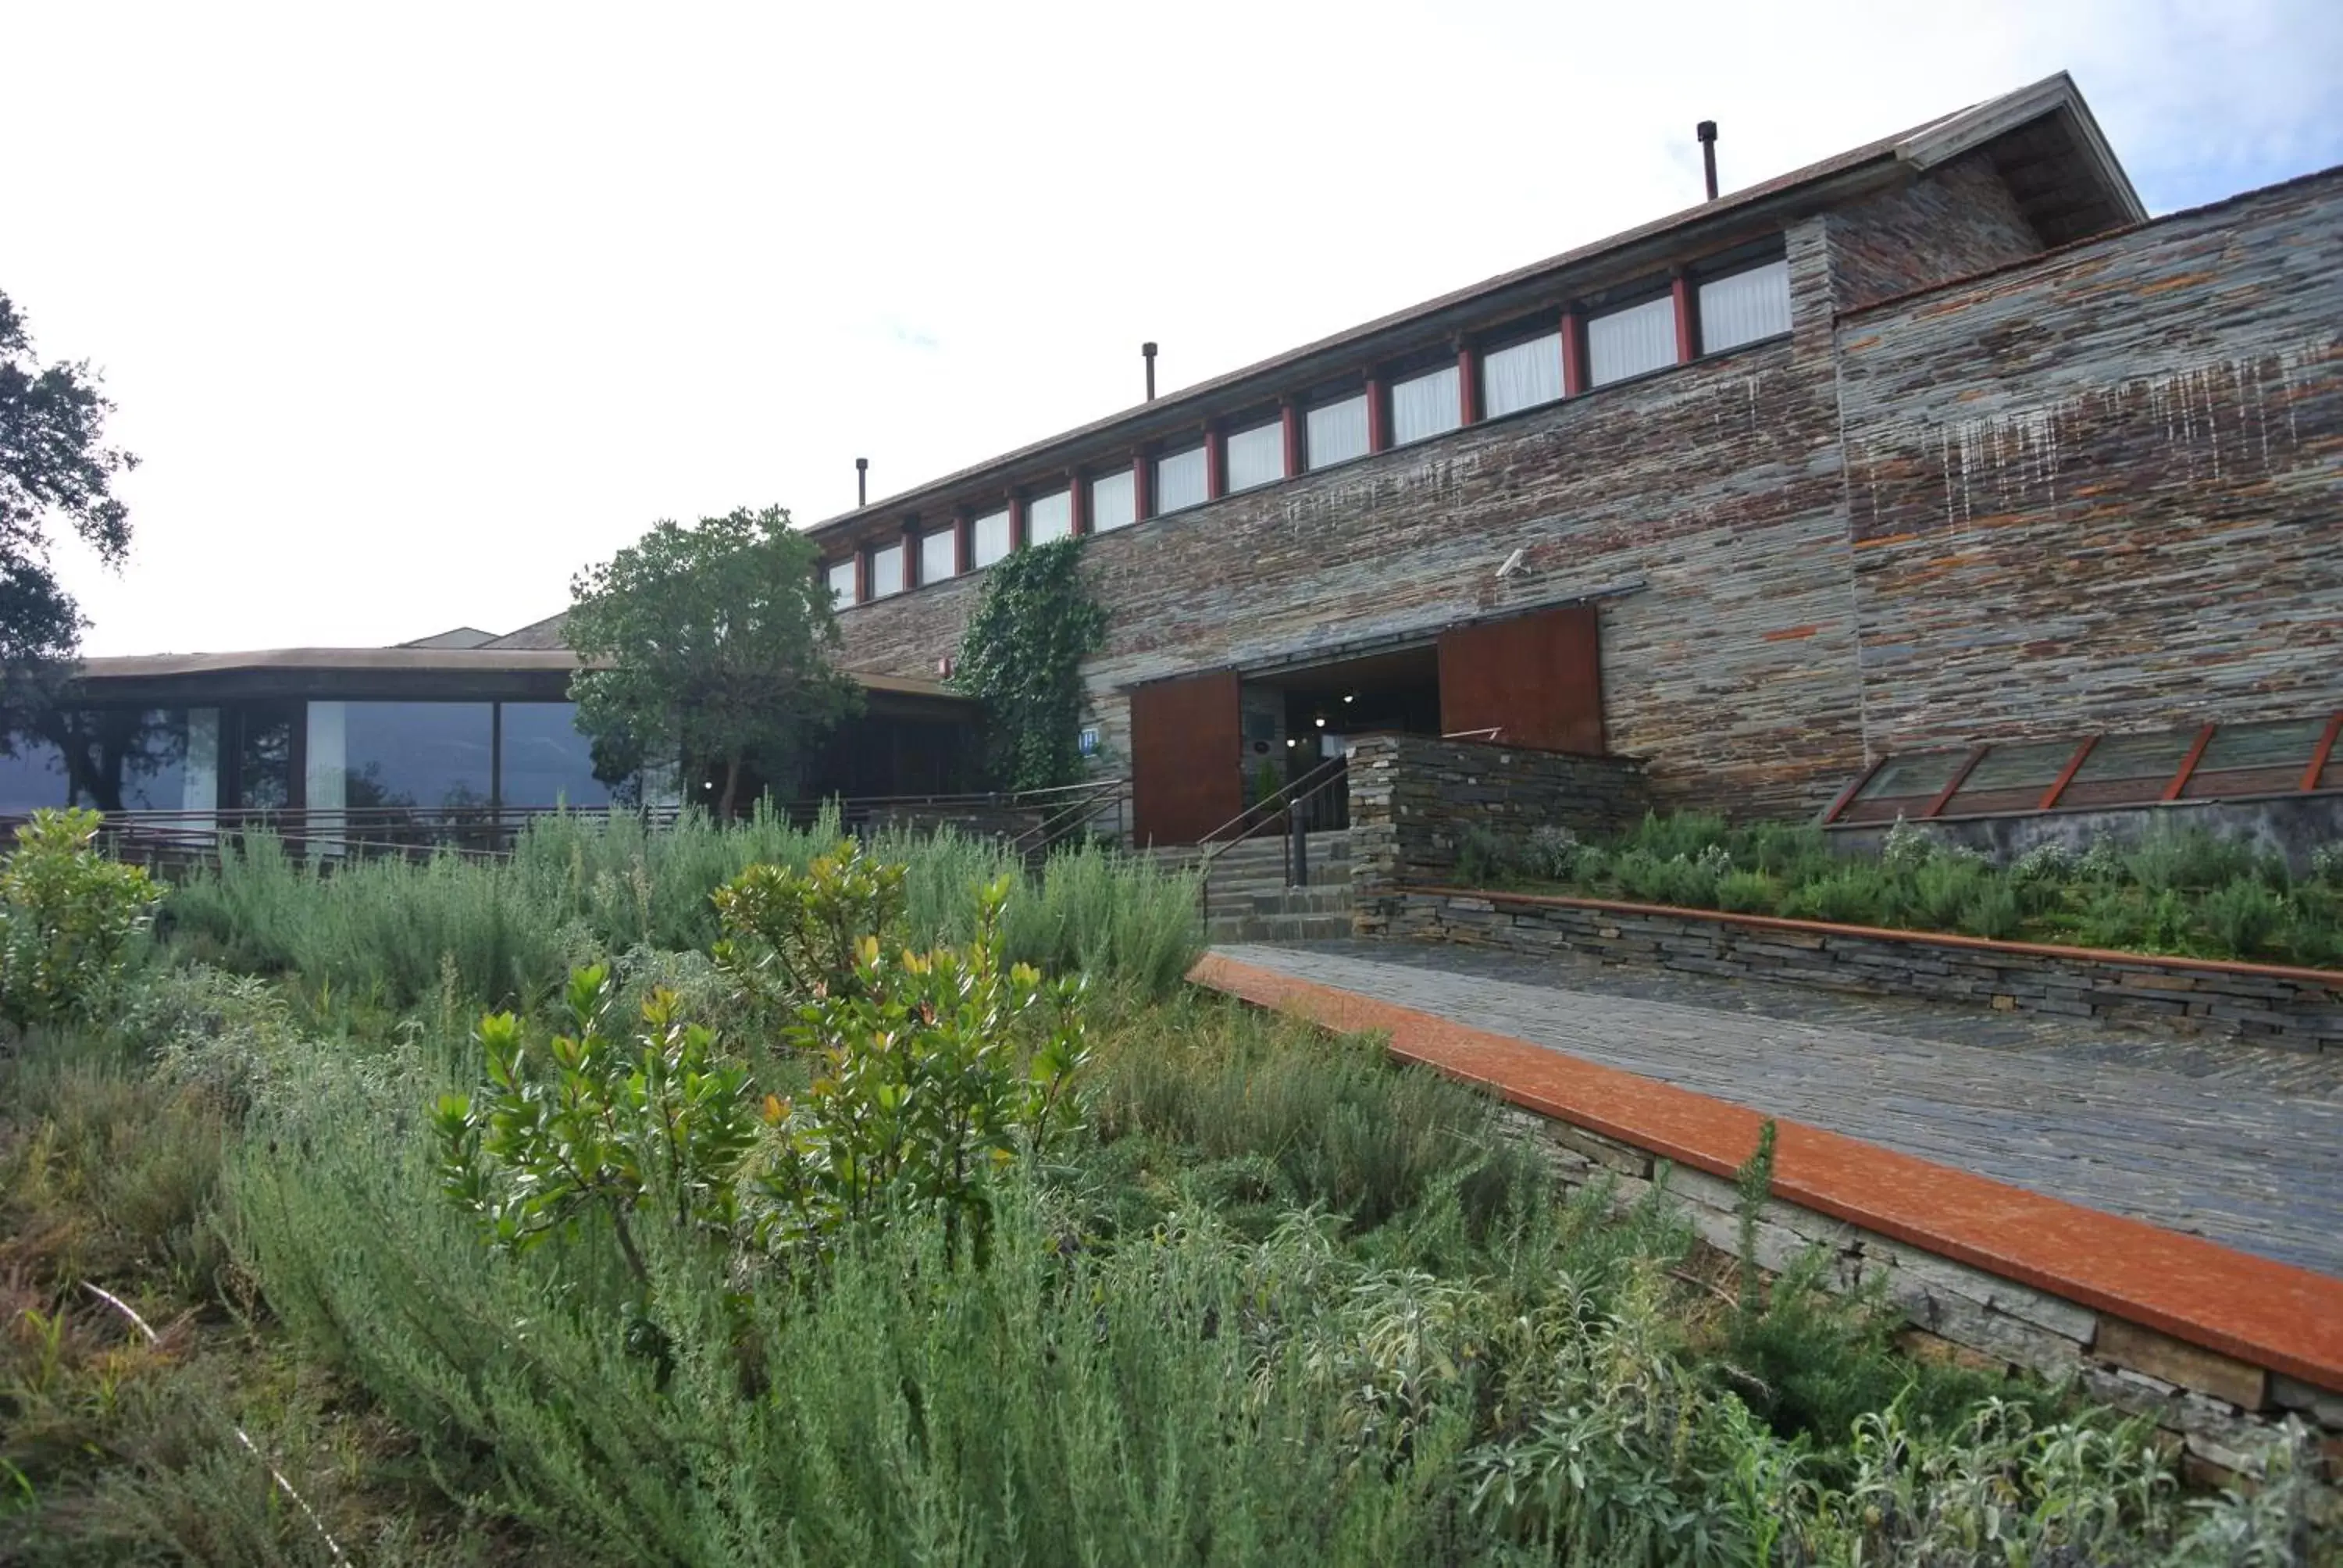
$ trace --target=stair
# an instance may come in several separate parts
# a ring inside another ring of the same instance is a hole
[[[1288,887],[1285,880],[1285,849],[1280,839],[1266,836],[1232,846],[1213,859],[1206,899],[1207,942],[1291,942],[1336,940],[1351,936],[1353,900],[1347,831],[1332,830],[1310,834],[1308,886]],[[1157,850],[1158,858],[1191,865],[1197,863],[1196,850]]]

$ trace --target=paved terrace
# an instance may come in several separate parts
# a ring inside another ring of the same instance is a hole
[[[1356,941],[1301,947],[1230,946],[1213,950],[1239,962],[1471,1026],[2079,1204],[2127,1216],[2343,1279],[2343,1061],[2219,1040],[2187,1041],[2137,1031],[1754,983],[1626,970],[1447,946]]]

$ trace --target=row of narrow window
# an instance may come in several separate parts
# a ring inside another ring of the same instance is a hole
[[[1713,354],[1784,334],[1791,328],[1787,262],[1777,260],[1699,283],[1696,290],[1701,348]],[[1673,298],[1664,296],[1586,318],[1587,385],[1594,388],[1677,364],[1679,360]],[[1481,417],[1493,418],[1559,400],[1564,396],[1563,338],[1559,327],[1481,356]],[[1453,431],[1463,425],[1458,366],[1453,363],[1388,385],[1389,446],[1401,447]],[[1316,471],[1366,456],[1372,447],[1368,394],[1363,390],[1306,408],[1303,415],[1302,472]],[[1283,423],[1273,417],[1224,436],[1225,494],[1233,495],[1287,478]],[[1193,446],[1156,457],[1151,471],[1155,517],[1188,509],[1210,499],[1207,451],[1201,439]],[[1087,479],[1091,532],[1111,532],[1138,521],[1134,472],[1124,468]],[[1003,558],[1014,546],[1011,508],[1005,504],[971,520],[968,570],[982,569]],[[1073,532],[1072,492],[1063,488],[1027,501],[1025,542],[1039,546]],[[919,583],[933,583],[960,575],[957,528],[948,525],[919,537]],[[907,589],[907,544],[872,549],[865,600],[890,597]],[[827,568],[834,603],[856,602],[857,564],[851,558]]]

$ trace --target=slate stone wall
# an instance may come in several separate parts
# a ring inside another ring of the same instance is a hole
[[[2040,254],[2043,246],[1986,154],[1976,153],[1950,164],[1928,178],[1835,211],[1826,216],[1835,305],[1846,311]]]
[[[2332,171],[2058,253],[2044,261],[1845,317],[1840,327],[1854,576],[1861,621],[1862,696],[1869,749],[1887,752],[1986,736],[2022,737],[2316,714],[2343,703],[2343,170]]]
[[[1819,219],[1789,233],[1795,334],[1092,538],[1085,568],[1110,619],[1106,646],[1086,668],[1106,767],[1128,767],[1128,685],[1216,668],[1265,664],[1380,638],[1423,637],[1461,621],[1599,598],[1606,731],[1616,750],[1654,759],[1654,784],[1675,791],[1810,811],[1861,759],[1832,356],[1830,271]],[[932,677],[937,655],[951,650],[983,579],[980,575],[840,613],[850,667]],[[1518,547],[1526,568],[1500,582],[1495,571]]]
[[[1810,815],[1876,754],[1943,742],[2315,712],[2343,701],[2343,170],[2044,256],[1987,164],[1970,158],[1906,189],[1795,223],[1787,230],[1793,335],[1096,538],[1085,567],[1111,619],[1106,646],[1086,669],[1103,769],[1128,768],[1128,686],[1220,667],[1252,668],[1577,599],[1600,604],[1606,733],[1616,750],[1644,758],[1658,799],[1755,815]],[[848,665],[931,678],[982,588],[980,575],[842,613]],[[2003,270],[1843,314],[1855,305],[1982,267]],[[1495,569],[1518,548],[1526,569],[1500,581]]]
[[[1880,995],[1906,996],[2190,1032],[2237,1036],[2265,1045],[2308,1052],[2343,1051],[2343,974],[2028,950],[2026,946],[1601,901],[1418,888],[1377,889],[1373,930],[1398,937],[1487,946],[1537,956],[1566,951],[1598,960]],[[1362,889],[1362,926],[1370,920]]]
[[[1348,778],[1352,884],[1360,930],[1371,933],[1381,929],[1380,905],[1397,889],[1452,879],[1467,834],[1477,827],[1518,839],[1543,824],[1564,827],[1584,837],[1614,836],[1641,819],[1651,799],[1640,763],[1623,757],[1586,757],[1410,735],[1376,735],[1361,738],[1349,759]]]
[[[1910,1324],[1897,1342],[1908,1354],[1991,1371],[2019,1367],[2048,1378],[2074,1378],[2089,1396],[2150,1421],[2180,1441],[2198,1482],[2261,1475],[2288,1440],[2284,1426],[2290,1418],[2306,1428],[2328,1488],[2312,1501],[2316,1514],[2332,1523],[2339,1507],[2331,1484],[2343,1477],[2343,1391],[2326,1390],[2041,1290],[1996,1275],[1778,1198],[1767,1198],[1757,1211],[1753,1234],[1755,1262],[1772,1274],[1786,1271],[1819,1248],[1826,1261],[1817,1281],[1834,1292],[1876,1290]],[[1623,1210],[1662,1195],[1715,1251],[1737,1255],[1741,1245],[1739,1196],[1731,1181],[1655,1157],[1650,1150],[1556,1119],[1511,1106],[1503,1114],[1507,1131],[1544,1153],[1567,1191],[1601,1189]]]

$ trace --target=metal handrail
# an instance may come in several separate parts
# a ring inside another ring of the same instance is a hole
[[[1111,807],[1118,809],[1130,799],[1131,780],[1126,777],[1117,777],[1103,780],[1089,780],[1084,786],[1090,792],[1072,800],[1011,841],[1011,849],[1022,859],[1044,852],[1082,829]]]
[[[1206,846],[1198,861],[1200,913],[1209,920],[1211,878],[1220,859],[1230,850],[1284,819],[1286,826],[1296,822],[1295,809],[1347,779],[1347,755],[1330,759],[1255,803],[1206,836]],[[1291,886],[1293,871],[1293,849],[1290,833],[1284,844],[1284,874]]]

